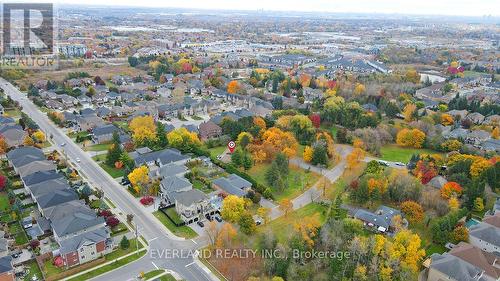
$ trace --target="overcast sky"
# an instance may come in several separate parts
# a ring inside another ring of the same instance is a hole
[[[391,13],[406,14],[455,15],[476,16],[491,15],[496,16],[500,15],[500,0],[385,0],[344,0],[340,1],[336,0],[178,0],[174,1],[170,0],[144,0],[140,1],[134,0],[87,0],[83,1],[75,0],[59,0],[58,3],[92,4],[101,5],[121,5],[134,6],[157,7],[193,8],[210,9],[265,10],[302,11],[331,12],[338,12],[347,13],[351,12],[366,13]]]

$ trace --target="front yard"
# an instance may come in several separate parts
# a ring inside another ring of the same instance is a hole
[[[395,145],[386,145],[381,148],[381,155],[380,159],[388,161],[400,162],[404,163],[408,163],[411,158],[413,154],[431,154],[440,153],[433,150],[427,149],[420,149],[403,147]]]
[[[314,172],[307,171],[303,169],[294,166],[290,166],[290,172],[287,178],[287,187],[283,191],[273,190],[274,199],[278,201],[284,199],[292,199],[298,196],[306,190],[315,184],[322,177]],[[269,186],[265,178],[266,172],[270,166],[270,164],[257,164],[246,172],[251,176],[258,182],[265,186]]]
[[[83,150],[86,151],[104,151],[108,150],[108,149],[110,145],[109,143],[105,143],[103,144],[96,144],[88,146],[83,147]]]
[[[181,237],[188,239],[189,239],[193,238],[197,236],[196,232],[192,229],[190,227],[186,226],[177,227],[163,212],[159,211],[155,211],[153,214],[157,219],[175,235]]]

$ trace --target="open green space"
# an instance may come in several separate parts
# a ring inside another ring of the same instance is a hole
[[[271,231],[275,234],[278,241],[284,243],[292,232],[293,225],[297,222],[301,221],[305,217],[313,216],[318,212],[321,225],[326,221],[326,216],[328,207],[317,203],[311,203],[284,216],[278,218],[265,225],[258,226],[258,230],[264,232]]]
[[[10,207],[9,200],[8,196],[6,192],[1,192],[0,195],[0,212],[4,212],[8,210],[9,210],[9,205]]]
[[[69,281],[81,281],[90,279],[100,275],[118,268],[123,266],[136,260],[137,260],[145,255],[147,251],[145,249],[135,254],[131,255],[127,257],[116,261],[86,273],[73,278],[69,279]]]
[[[290,171],[287,177],[287,187],[283,191],[273,190],[273,195],[275,196],[275,200],[292,199],[298,196],[306,190],[315,184],[321,177],[321,176],[317,174],[294,166],[290,166]],[[270,166],[270,164],[257,164],[246,172],[255,179],[255,180],[263,185],[268,186],[265,176],[266,172]]]
[[[156,218],[175,235],[181,237],[188,239],[189,239],[193,238],[197,236],[197,233],[192,229],[190,227],[186,226],[177,227],[165,214],[160,211],[156,211],[153,213]]]
[[[205,185],[205,184],[198,180],[193,180],[193,182],[192,183],[194,188],[199,190],[205,193],[209,193],[213,191],[214,190],[210,188]]]
[[[226,146],[220,146],[211,148],[208,149],[210,153],[213,157],[216,157],[221,154],[226,150]]]
[[[162,275],[162,276],[158,278],[161,281],[176,281],[176,279],[170,274],[165,274],[167,275]]]
[[[381,155],[380,159],[388,161],[393,161],[397,162],[408,163],[411,158],[413,154],[431,154],[440,153],[433,150],[427,149],[422,149],[403,147],[395,145],[386,145],[381,148]]]
[[[118,169],[114,167],[111,167],[107,165],[104,163],[100,163],[99,166],[103,168],[111,177],[116,178],[123,177],[124,175],[124,169]]]
[[[84,150],[87,151],[104,151],[108,150],[108,149],[110,145],[109,143],[104,143],[106,144],[97,144],[84,147]]]
[[[165,272],[165,270],[161,269],[156,270],[150,271],[144,274],[143,279],[146,280],[150,279],[156,276]]]
[[[24,266],[27,268],[26,272],[29,272],[24,278],[25,281],[38,280],[42,280],[42,273],[36,261],[37,260],[33,260]]]

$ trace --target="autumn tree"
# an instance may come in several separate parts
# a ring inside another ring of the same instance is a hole
[[[291,132],[285,132],[278,128],[272,127],[264,132],[262,138],[264,145],[268,145],[274,148],[275,152],[282,152],[289,157],[295,156],[298,145],[297,141]]]
[[[209,244],[213,246],[215,243],[219,233],[219,230],[217,226],[217,222],[215,220],[211,220],[213,221],[210,221],[205,229],[205,234],[206,232],[209,242]]]
[[[148,184],[150,180],[149,175],[149,170],[147,166],[144,165],[134,169],[128,176],[128,178],[130,182],[133,186],[142,186]]]
[[[421,205],[418,203],[414,201],[406,201],[401,204],[401,211],[403,212],[410,223],[418,223],[422,221],[424,217],[424,211]]]
[[[250,133],[246,132],[242,132],[238,135],[236,143],[237,142],[238,146],[239,144],[244,150],[247,146],[247,145],[253,142],[253,137]]]
[[[305,146],[303,154],[303,160],[308,163],[310,163],[312,159],[313,155],[313,148],[309,146]]]
[[[410,103],[406,105],[403,110],[403,115],[405,119],[405,121],[409,122],[413,120],[417,109],[416,105],[412,103]]]
[[[130,122],[129,127],[132,132],[132,137],[137,146],[151,144],[155,142],[157,138],[156,130],[156,126],[154,120],[152,116],[137,116]]]
[[[448,114],[442,114],[441,117],[441,124],[445,126],[448,126],[453,124],[454,122],[454,120],[452,116]]]
[[[311,114],[309,117],[312,123],[315,128],[319,128],[321,124],[321,118],[319,114],[318,113],[313,113],[315,114]]]
[[[359,83],[357,83],[354,89],[354,95],[359,95],[365,92],[366,90],[365,86],[363,84]]]
[[[457,244],[460,242],[466,242],[468,241],[469,233],[468,229],[464,226],[462,225],[458,225],[453,231],[451,235],[452,243]]]
[[[492,131],[491,136],[494,139],[499,139],[500,137],[500,129],[499,127],[495,127]]]
[[[478,156],[476,157],[475,157],[473,162],[471,166],[470,167],[470,174],[473,178],[477,178],[486,170],[493,165],[493,163],[482,157]]]
[[[2,136],[0,136],[0,154],[5,154],[7,151],[9,147],[4,137]]]
[[[448,206],[450,210],[451,211],[453,212],[458,210],[460,206],[460,203],[456,196],[451,196],[448,201]]]
[[[300,236],[306,245],[311,249],[314,245],[314,239],[318,233],[318,231],[321,225],[319,218],[319,213],[315,213],[315,214],[311,216],[307,216],[302,218],[294,224],[294,229]]]
[[[263,219],[265,225],[266,224],[270,221],[270,215],[271,209],[264,207],[259,207],[257,211],[257,215]]]
[[[365,152],[360,148],[354,148],[352,152],[346,157],[346,165],[347,169],[352,169],[356,167],[364,158],[365,156]]]
[[[458,183],[450,181],[443,185],[443,186],[441,189],[441,196],[446,199],[448,199],[453,196],[460,196],[462,193],[462,187]]]
[[[267,127],[265,120],[261,117],[260,117],[257,116],[253,118],[253,121],[254,125],[258,126],[261,130],[262,132],[262,130],[266,130],[266,125]]]
[[[231,94],[235,94],[239,92],[241,90],[241,86],[239,82],[235,80],[231,80],[227,85],[227,92]]]
[[[173,130],[167,134],[167,138],[169,145],[180,150],[184,151],[188,151],[200,146],[201,142],[198,137],[198,135],[194,132],[189,132],[186,128],[182,127],[177,129]]]
[[[242,213],[238,221],[238,225],[240,226],[240,230],[244,233],[248,235],[254,233],[256,230],[256,224],[250,212],[246,211]]]
[[[479,197],[477,197],[474,201],[473,210],[477,212],[480,212],[484,210],[484,206],[483,199]]]
[[[396,143],[399,145],[408,147],[421,148],[424,142],[426,137],[425,133],[418,129],[408,129],[404,128],[398,132],[396,139]]]
[[[35,144],[34,140],[28,135],[26,135],[23,141],[23,144],[26,146],[34,146]]]
[[[245,211],[245,202],[243,198],[233,195],[229,195],[224,199],[222,204],[221,215],[224,220],[235,223],[239,221],[240,218]]]
[[[279,209],[283,212],[285,216],[287,216],[289,212],[293,210],[293,203],[288,199],[284,199],[279,202]]]
[[[35,141],[39,143],[41,143],[45,142],[46,138],[44,133],[42,132],[44,131],[38,130],[35,132],[34,132],[32,136]]]
[[[215,244],[218,249],[230,247],[237,233],[236,229],[229,223],[224,223],[221,228],[216,239],[216,243]]]

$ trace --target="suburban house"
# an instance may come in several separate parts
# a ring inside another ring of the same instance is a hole
[[[199,134],[202,141],[205,141],[209,139],[216,138],[220,137],[222,134],[222,128],[216,124],[212,121],[209,120],[209,121],[201,123],[199,126]]]
[[[391,232],[393,227],[393,218],[396,216],[402,216],[402,213],[398,210],[382,205],[375,212],[371,212],[363,209],[359,209],[354,213],[354,218],[361,220],[365,226],[372,228],[382,233]]]
[[[166,149],[159,151],[151,151],[148,149],[139,149],[135,151],[138,153],[132,153],[130,154],[136,166],[146,165],[149,166],[156,165],[160,167],[167,164],[171,163],[178,164],[185,164],[190,158],[184,155],[179,151],[175,149]],[[146,151],[149,150],[149,152]]]
[[[483,270],[480,268],[463,260],[460,258],[449,253],[439,254],[435,253],[430,256],[431,262],[429,267],[427,281],[459,280],[478,280],[476,281],[488,280],[483,278]]]
[[[469,243],[487,252],[492,253],[500,253],[500,213],[490,216],[484,216],[483,221],[476,225],[472,226],[469,230]]]
[[[483,270],[483,275],[484,280],[500,280],[500,267],[498,263],[498,257],[491,253],[486,252],[470,244],[464,242],[460,242],[457,246],[453,247],[448,253],[461,259],[466,262],[475,266]]]
[[[92,130],[92,139],[94,143],[99,144],[110,142],[113,138],[113,136],[114,132],[118,132],[121,130],[112,124],[105,124],[107,125],[99,126],[97,127]]]
[[[212,182],[213,187],[218,190],[226,194],[236,195],[241,197],[245,196],[252,186],[250,182],[235,174],[232,174],[227,177],[222,177],[217,179]]]
[[[150,170],[150,177],[154,179],[157,178],[165,178],[171,176],[183,177],[188,171],[188,170],[187,166],[170,163],[168,164],[163,166],[159,168]]]
[[[15,278],[14,269],[12,263],[12,257],[8,255],[0,258],[0,281],[13,281],[17,278]]]
[[[189,189],[191,190],[176,193],[172,194],[172,199],[175,205],[176,212],[177,212],[182,220],[187,224],[198,221],[199,220],[203,220],[206,215],[213,215],[216,210],[214,206],[211,202],[206,194],[199,190],[195,189]]]
[[[4,137],[5,140],[9,147],[16,147],[22,145],[23,145],[25,137],[28,135],[23,129],[20,125],[6,124],[8,125],[4,125],[0,126],[0,135]]]
[[[86,205],[83,201],[78,200],[74,200],[58,205],[58,208],[53,208],[46,213],[46,217],[50,221],[53,231],[55,240],[60,246],[58,250],[54,251],[53,255],[62,257],[66,267],[72,267],[95,259],[104,255],[112,250],[112,242],[109,231],[105,225],[104,218],[96,216],[95,212]]]

